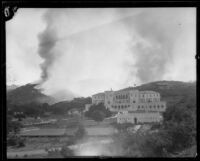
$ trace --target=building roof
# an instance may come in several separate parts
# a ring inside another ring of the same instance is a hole
[[[122,90],[118,90],[115,92],[127,91],[136,90],[138,90],[134,88],[136,87],[127,87],[129,88],[120,89]]]
[[[154,94],[159,92],[151,91],[139,91],[141,95],[142,94],[152,94],[153,93]]]
[[[64,128],[60,129],[56,128],[57,129],[52,128],[46,129],[46,128],[44,129],[35,129],[27,131],[22,132],[21,131],[20,136],[60,136],[64,135],[66,130]]]
[[[102,93],[98,93],[91,96],[97,96],[101,95],[101,96],[106,94],[104,92],[100,92]]]

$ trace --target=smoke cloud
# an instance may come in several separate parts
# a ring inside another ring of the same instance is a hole
[[[87,8],[39,9],[24,8],[19,10],[14,18],[6,23],[6,53],[7,75],[7,84],[25,85],[32,82],[39,83],[38,88],[43,89],[43,93],[54,96],[61,100],[64,99],[68,100],[78,96],[86,97],[96,93],[111,89],[116,90],[129,86],[138,85],[152,81],[161,80],[170,80],[187,81],[196,80],[196,62],[195,58],[196,52],[196,8]]]
[[[183,9],[175,10],[177,9],[171,9],[170,12],[166,9],[147,9],[146,11],[144,10],[135,16],[128,17],[121,21],[124,23],[132,38],[133,39],[129,42],[130,50],[134,59],[136,60],[135,63],[130,66],[129,76],[128,77],[128,81],[133,75],[138,78],[140,83],[145,83],[153,81],[162,80],[164,77],[168,67],[173,59],[175,54],[173,50],[176,43],[177,39],[182,31],[181,23],[183,26]],[[124,9],[123,11],[119,11],[121,15],[124,13]],[[130,10],[126,10],[126,12],[130,12]]]
[[[175,57],[181,50],[177,49],[177,44],[181,45],[180,35],[189,35],[189,28],[187,23],[191,17],[191,12],[184,12],[184,9],[169,9],[163,9],[75,9],[49,9],[44,15],[44,22],[47,24],[45,30],[39,34],[39,45],[38,54],[45,60],[41,65],[42,72],[41,79],[41,88],[45,89],[46,94],[57,96],[60,99],[71,99],[78,96],[89,96],[95,93],[111,89],[116,90],[135,84],[145,83],[153,81],[162,80],[166,78],[166,73],[170,73],[176,65]]]
[[[52,12],[53,11],[49,10],[44,14],[43,18],[46,24],[46,27],[44,31],[38,35],[39,43],[39,47],[38,52],[42,59],[43,57],[44,61],[41,65],[42,72],[41,79],[41,83],[44,83],[48,78],[48,71],[51,66],[56,60],[56,54],[53,50],[56,44],[57,38],[57,34],[53,24],[54,23],[52,17]]]
[[[113,141],[115,140],[111,137],[97,137],[99,136],[93,137],[87,136],[82,139],[78,141],[77,142],[76,144],[71,146],[70,149],[72,149],[74,153],[75,156],[108,156],[113,157],[118,156],[122,156],[124,155],[123,146],[122,148],[123,143],[119,141]]]

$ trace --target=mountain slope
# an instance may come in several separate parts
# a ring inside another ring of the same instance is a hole
[[[172,81],[156,81],[158,82],[153,82],[141,85],[141,86],[134,87],[130,87],[120,90],[121,91],[133,89],[137,89],[141,91],[146,90],[150,90],[158,92],[161,94],[161,100],[166,101],[168,107],[175,106],[173,105],[184,103],[182,104],[188,105],[194,107],[196,107],[196,82],[191,82],[193,83],[188,82]]]
[[[56,104],[51,105],[51,110],[52,108],[53,113],[57,113],[58,115],[58,113],[62,114],[66,112],[71,109],[75,109],[84,110],[86,104],[90,104],[92,102],[90,97],[85,98],[83,97],[79,98],[74,98],[73,100],[69,101],[63,101],[55,103]]]
[[[11,91],[19,87],[16,85],[7,85],[6,88],[7,91]]]
[[[12,104],[19,105],[21,105],[33,102],[38,103],[53,103],[54,99],[51,97],[41,93],[40,90],[39,90],[34,87],[38,84],[26,84],[28,85],[21,86],[13,90],[9,91],[7,91],[7,101]]]

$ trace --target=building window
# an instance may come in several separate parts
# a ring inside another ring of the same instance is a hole
[[[141,106],[138,106],[138,110],[140,107]]]
[[[132,102],[135,103],[135,100]]]
[[[159,106],[158,104],[157,108],[161,107]]]

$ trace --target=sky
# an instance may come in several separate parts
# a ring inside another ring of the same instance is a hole
[[[196,81],[196,63],[195,59],[196,51],[196,8],[77,8],[55,9],[30,9],[32,8],[23,9],[19,8],[12,20],[6,22],[6,52],[7,74],[7,84],[24,85],[28,83],[38,83],[37,88],[42,89],[45,94],[51,95],[59,99],[70,99],[81,96],[86,97],[96,93],[111,89],[116,90],[128,87],[129,86],[138,85],[154,81],[166,80],[185,81]]]

